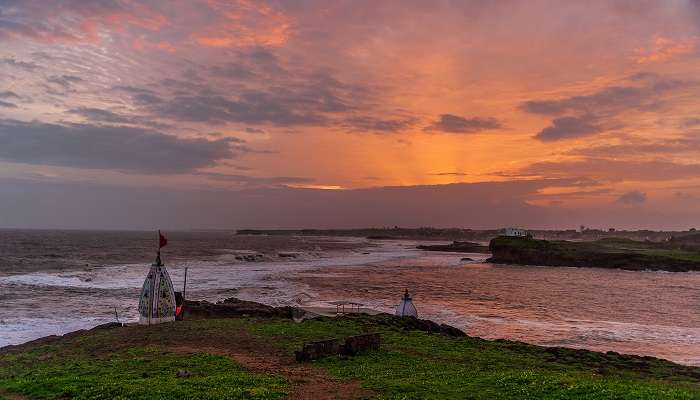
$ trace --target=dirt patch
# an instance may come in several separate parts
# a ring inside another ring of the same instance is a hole
[[[0,389],[0,398],[11,400],[27,400],[28,398],[22,395],[8,392],[2,389]]]
[[[182,323],[157,325],[148,327],[140,326],[133,326],[93,332],[88,336],[86,331],[77,332],[60,337],[54,337],[36,341],[32,343],[3,349],[4,354],[25,351],[35,346],[61,344],[60,349],[54,349],[43,356],[48,358],[70,356],[73,352],[97,358],[108,357],[111,353],[141,346],[157,345],[165,351],[183,354],[206,353],[229,357],[251,371],[283,377],[290,382],[290,390],[287,399],[363,399],[371,397],[377,393],[362,388],[360,382],[334,378],[326,372],[307,363],[297,363],[292,352],[281,347],[272,339],[263,339],[252,336],[245,328],[233,326],[210,328],[204,333],[195,321]],[[0,391],[0,396],[13,400],[25,400],[25,397]],[[91,340],[82,340],[89,336]]]
[[[293,385],[287,399],[313,400],[348,399],[365,399],[377,394],[362,387],[359,381],[340,380],[329,376],[326,372],[308,365],[296,363],[291,357],[280,357],[269,354],[253,353],[242,351],[236,348],[230,349],[223,349],[219,347],[187,347],[174,348],[174,351],[184,354],[203,352],[230,357],[243,366],[255,372],[280,376],[288,380]]]
[[[272,340],[262,340],[253,336],[241,329],[230,329],[224,337],[218,337],[214,341],[205,335],[200,335],[187,338],[186,345],[178,344],[172,344],[168,346],[168,350],[187,354],[204,352],[229,357],[250,370],[261,373],[282,376],[293,385],[287,398],[291,399],[312,400],[337,399],[365,399],[377,394],[362,388],[360,382],[334,378],[327,373],[308,364],[297,363],[290,351],[286,351],[274,344]]]
[[[271,339],[267,340],[255,337],[243,328],[229,328],[219,332],[209,331],[209,334],[203,334],[197,329],[162,334],[162,330],[168,327],[156,326],[147,328],[149,332],[159,338],[159,344],[166,346],[167,350],[183,354],[202,353],[202,352],[230,357],[244,367],[256,372],[280,376],[288,380],[292,386],[287,398],[292,399],[312,400],[339,399],[366,399],[377,394],[362,387],[360,381],[340,380],[331,376],[327,372],[303,363],[297,363],[291,351],[283,349]],[[124,335],[128,337],[140,337],[139,341],[144,339],[143,330],[140,336]],[[188,326],[175,324],[176,329]]]
[[[246,368],[256,372],[281,376],[288,380],[293,385],[287,398],[292,399],[311,400],[340,399],[365,399],[371,397],[377,393],[362,388],[360,382],[356,381],[336,379],[324,371],[307,364],[296,362],[291,352],[280,348],[270,340],[262,340],[254,337],[242,329],[232,329],[227,332],[226,338],[203,335],[189,338],[178,345],[168,348],[172,351],[187,354],[202,352],[230,357]]]

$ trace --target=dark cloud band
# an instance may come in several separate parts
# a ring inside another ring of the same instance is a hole
[[[117,170],[153,174],[169,174],[189,172],[205,167],[215,165],[217,161],[234,157],[245,149],[229,139],[209,140],[197,138],[182,138],[147,129],[122,126],[105,126],[85,124],[62,125],[34,122],[26,122],[3,120],[0,124],[0,159],[11,162],[81,168]]]
[[[481,118],[477,117],[471,118],[467,118],[450,114],[441,114],[438,119],[426,127],[424,130],[429,131],[436,131],[450,133],[474,133],[486,130],[491,130],[500,128],[501,124],[496,120],[492,118]]]

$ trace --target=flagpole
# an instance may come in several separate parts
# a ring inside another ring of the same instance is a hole
[[[151,320],[153,317],[153,309],[155,297],[155,293],[154,295],[153,290],[155,287],[155,280],[158,277],[154,277],[153,281],[151,283],[151,302],[149,310],[149,325],[151,324]],[[162,264],[162,263],[160,255],[160,238],[161,234],[159,229],[157,232],[158,238],[158,247],[157,254],[156,263],[159,269]]]
[[[186,291],[187,275],[188,267],[185,267],[184,277],[183,290],[183,306],[185,299]]]

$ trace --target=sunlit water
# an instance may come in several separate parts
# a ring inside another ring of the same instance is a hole
[[[274,305],[328,306],[336,300],[353,300],[374,309],[391,312],[405,288],[410,288],[421,316],[463,328],[470,334],[487,338],[504,338],[551,346],[562,346],[656,356],[686,364],[700,365],[700,273],[631,272],[593,268],[569,268],[502,266],[483,263],[485,255],[472,254],[426,253],[415,250],[416,242],[402,241],[372,242],[359,238],[237,236],[230,232],[174,232],[163,254],[176,288],[182,285],[184,268],[188,267],[187,298],[215,300],[233,296]],[[153,256],[154,234],[141,232],[56,232],[0,231],[0,346],[16,344],[47,335],[60,334],[115,320],[115,310],[121,321],[136,321],[138,292]],[[265,256],[262,262],[239,261],[235,255],[258,251]],[[295,252],[296,259],[279,258],[279,252]],[[476,261],[460,261],[467,255]]]

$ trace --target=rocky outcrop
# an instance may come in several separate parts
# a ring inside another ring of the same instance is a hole
[[[120,328],[124,326],[122,323],[118,322],[108,322],[110,323],[106,323],[98,325],[90,329],[91,330],[105,330],[109,329]]]
[[[373,325],[374,324],[388,326],[400,330],[409,331],[414,330],[443,335],[457,337],[462,337],[467,336],[465,332],[455,327],[445,324],[440,324],[430,320],[421,319],[411,316],[405,316],[401,317],[387,314],[382,314],[375,316],[368,317],[362,316],[355,316],[349,315],[344,318],[370,318]]]
[[[305,311],[299,308],[287,306],[283,307],[274,307],[254,302],[241,300],[236,298],[228,298],[215,304],[207,301],[196,301],[186,300],[184,305],[183,312],[184,319],[226,318],[249,317],[273,318],[296,319],[301,318],[305,315]]]
[[[389,326],[403,330],[415,330],[458,337],[467,335],[458,328],[443,324],[439,324],[433,321],[406,316],[400,317],[388,314],[371,315],[363,314],[350,314],[340,317],[320,317],[314,314],[308,313],[302,309],[295,307],[274,307],[254,302],[233,298],[229,298],[216,303],[204,301],[185,301],[184,312],[184,319],[234,318],[254,317],[259,318],[277,318],[301,320],[313,318],[322,319],[332,318],[365,319],[374,324]]]
[[[264,256],[261,254],[242,254],[240,255],[236,255],[235,258],[236,260],[250,262],[257,262],[264,261]]]
[[[450,244],[430,245],[420,245],[416,247],[419,249],[429,251],[459,252],[472,253],[489,253],[489,247],[474,242],[454,241]]]

